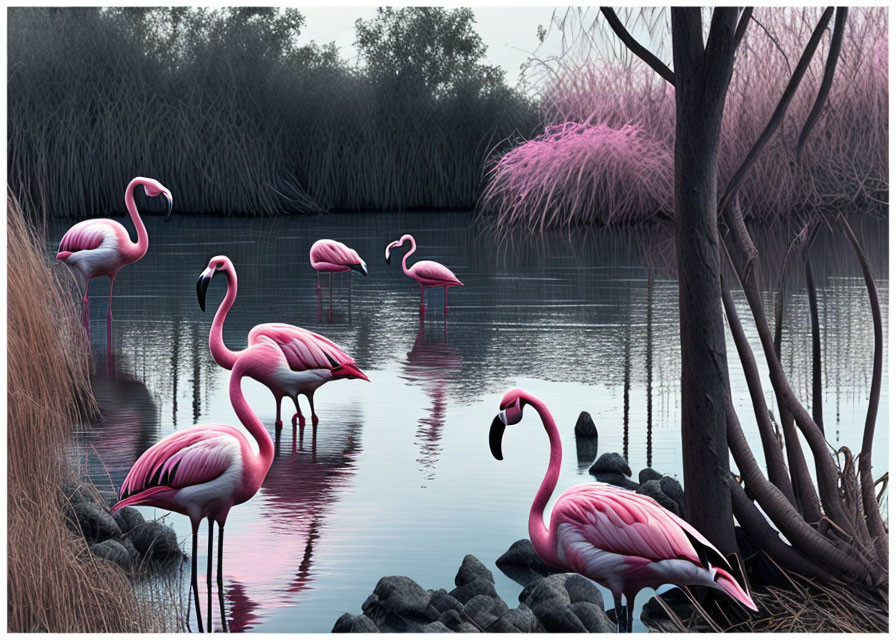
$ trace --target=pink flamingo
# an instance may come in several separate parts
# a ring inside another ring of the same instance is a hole
[[[406,233],[400,239],[389,244],[385,250],[386,263],[391,264],[391,249],[403,246],[406,241],[410,241],[410,249],[405,255],[402,261],[402,267],[405,274],[419,282],[421,289],[421,300],[420,305],[421,311],[425,308],[424,301],[424,291],[426,287],[436,287],[440,286],[444,288],[445,311],[447,312],[447,288],[455,286],[463,286],[463,284],[450,269],[437,262],[429,260],[419,261],[409,268],[407,264],[408,257],[416,251],[416,242],[412,235]]]
[[[318,282],[317,287],[320,291],[320,273],[325,272],[331,274],[335,272],[356,271],[365,277],[369,274],[367,265],[357,252],[341,242],[329,239],[320,239],[313,244],[310,250],[310,258],[311,266],[317,271]]]
[[[162,195],[169,201],[166,221],[170,218],[173,202],[171,192],[159,182],[150,178],[136,177],[128,185],[125,192],[125,203],[137,232],[138,242],[132,242],[128,232],[119,222],[109,219],[93,219],[81,221],[69,229],[61,240],[56,257],[72,270],[83,293],[82,321],[87,327],[89,308],[88,291],[90,279],[99,276],[108,276],[110,280],[107,314],[107,321],[111,320],[111,301],[115,277],[121,268],[139,260],[146,254],[149,242],[147,232],[134,201],[134,189],[141,184],[147,196],[154,197]]]
[[[219,526],[217,566],[217,581],[220,611],[223,625],[226,631],[223,592],[223,537],[225,521],[231,508],[252,498],[260,488],[272,463],[274,451],[272,440],[261,422],[249,406],[241,390],[241,378],[265,369],[271,360],[284,359],[282,352],[273,342],[262,342],[245,351],[234,366],[229,385],[230,399],[238,417],[257,444],[257,454],[244,434],[233,426],[216,424],[198,424],[188,429],[172,433],[144,452],[131,468],[120,489],[120,500],[112,509],[113,513],[126,506],[147,505],[169,510],[188,516],[192,525],[192,558],[191,581],[200,633],[203,629],[197,584],[197,556],[198,528],[202,518],[207,518],[209,526],[208,581],[208,627],[211,631],[212,609],[212,569],[214,522]]]
[[[305,422],[299,406],[298,394],[305,395],[309,402],[315,434],[319,420],[315,412],[313,398],[315,391],[326,382],[336,379],[369,379],[358,367],[353,359],[327,338],[307,330],[287,324],[271,323],[257,325],[249,332],[249,349],[236,352],[230,350],[223,341],[223,325],[227,314],[234,303],[237,293],[237,277],[235,268],[228,257],[221,255],[211,259],[197,281],[197,294],[200,306],[204,312],[206,291],[214,274],[223,270],[227,281],[227,292],[215,315],[209,337],[209,345],[213,357],[218,364],[226,369],[233,369],[235,363],[257,343],[270,343],[276,345],[283,357],[273,358],[263,366],[255,367],[252,377],[264,384],[273,392],[277,403],[275,428],[278,439],[282,426],[280,405],[283,397],[290,397],[297,408],[292,420],[294,430],[298,419],[301,441]]]
[[[560,437],[552,416],[543,402],[522,389],[513,388],[502,397],[499,414],[492,423],[489,436],[491,452],[496,459],[502,460],[501,443],[505,426],[520,423],[525,405],[531,404],[540,415],[550,443],[550,457],[547,471],[530,510],[528,529],[536,553],[541,560],[554,567],[579,573],[601,584],[612,592],[620,631],[631,630],[634,600],[638,592],[644,587],[657,588],[663,584],[698,585],[720,590],[752,610],[758,610],[747,591],[739,585],[731,574],[731,568],[719,551],[692,526],[648,497],[603,483],[582,484],[569,489],[560,496],[552,509],[549,528],[544,525],[544,510],[557,484],[561,465],[562,451]],[[625,595],[626,607],[621,606],[621,595]]]

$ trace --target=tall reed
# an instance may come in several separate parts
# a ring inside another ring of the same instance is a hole
[[[38,215],[79,217],[124,211],[122,190],[133,175],[152,175],[174,191],[178,212],[266,215],[334,210],[459,209],[473,207],[486,157],[504,140],[534,130],[538,116],[530,103],[510,89],[441,97],[376,82],[364,71],[341,62],[329,49],[312,47],[284,54],[269,50],[266,33],[254,21],[228,30],[206,25],[159,42],[154,14],[81,8],[53,9],[16,8],[9,10],[8,158],[9,185],[30,211]]]
[[[8,535],[7,598],[8,632],[110,632],[164,630],[164,621],[152,606],[138,602],[134,588],[120,568],[94,558],[83,538],[74,535],[65,525],[62,484],[74,478],[63,457],[81,407],[90,405],[88,348],[76,323],[77,311],[54,272],[48,267],[41,242],[29,228],[17,201],[8,197],[8,365],[7,498]]]
[[[565,55],[532,64],[528,72],[532,82],[543,87],[541,105],[545,133],[493,160],[479,208],[497,225],[523,224],[531,229],[582,224],[635,223],[671,214],[671,162],[663,163],[662,174],[645,181],[644,176],[660,155],[671,156],[674,143],[674,89],[638,59],[606,44],[618,41],[602,17],[586,10],[571,10],[554,21],[553,29],[564,38]],[[842,51],[828,102],[800,158],[795,153],[797,138],[817,93],[823,72],[827,43],[817,53],[782,125],[739,192],[747,215],[762,222],[821,209],[885,212],[888,199],[888,159],[887,8],[850,8]],[[736,169],[769,119],[816,20],[819,9],[757,8],[738,53],[725,110],[719,166],[720,189]],[[666,13],[643,10],[626,15],[634,32],[666,61],[670,59]],[[607,139],[598,132],[612,130],[614,140],[634,126],[640,135],[629,137],[628,153],[597,142]],[[581,134],[556,136],[557,125],[568,131],[581,131],[595,140],[590,154],[603,160],[583,163]]]

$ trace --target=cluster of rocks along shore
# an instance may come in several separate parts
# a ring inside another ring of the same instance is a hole
[[[495,563],[501,571],[523,587],[517,607],[512,608],[498,595],[491,571],[472,555],[465,556],[456,576],[454,589],[425,589],[407,576],[388,576],[381,578],[363,605],[361,614],[344,613],[335,623],[332,632],[374,633],[379,632],[524,632],[617,632],[614,613],[605,609],[602,594],[593,582],[578,574],[558,572],[541,561],[527,538],[515,542]],[[647,467],[639,472],[637,482],[631,479],[632,472],[626,460],[619,453],[605,453],[596,460],[598,434],[590,415],[582,411],[575,426],[578,463],[591,464],[589,471],[597,480],[630,489],[649,496],[674,513],[681,515],[684,509],[684,494],[679,481]],[[664,593],[663,599],[675,609],[685,609],[690,606],[679,589]],[[641,620],[666,617],[660,605],[651,600],[643,608]]]
[[[575,573],[558,573],[545,576],[537,575],[520,593],[518,606],[510,608],[496,592],[492,572],[473,556],[466,555],[455,578],[455,589],[426,590],[407,576],[387,576],[379,580],[371,596],[363,603],[361,615],[343,614],[334,625],[333,632],[514,632],[613,632],[617,627],[604,613],[602,594],[591,581]],[[522,558],[517,548],[517,559]],[[519,541],[515,546],[529,541]]]
[[[91,552],[97,557],[114,563],[129,573],[136,573],[142,570],[171,566],[185,558],[173,529],[157,521],[145,521],[140,512],[133,508],[125,507],[112,516],[103,498],[87,485],[67,483],[62,490],[66,503],[64,508],[67,527],[85,538]]]

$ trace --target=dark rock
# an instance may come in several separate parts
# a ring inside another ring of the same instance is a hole
[[[457,630],[457,628],[464,621],[459,610],[449,609],[439,615],[438,620],[447,626],[450,630]]]
[[[76,532],[80,532],[89,543],[100,542],[112,538],[117,538],[121,535],[121,531],[115,520],[102,505],[95,502],[77,502],[65,506],[65,510],[67,523],[70,529]]]
[[[651,468],[649,467],[643,469],[639,472],[638,479],[640,485],[650,480],[658,480],[662,478],[662,474]]]
[[[439,621],[435,621],[424,625],[420,628],[419,632],[426,633],[452,633],[452,630],[447,627],[446,625]]]
[[[376,607],[380,608],[399,616],[412,619],[422,619],[426,617],[430,594],[413,580],[405,576],[388,576],[380,579],[373,592],[377,597]],[[367,613],[366,607],[363,612]]]
[[[576,438],[597,439],[598,435],[596,427],[590,414],[586,411],[582,411],[577,420],[575,427],[575,434]]]
[[[460,568],[455,578],[455,585],[459,587],[471,582],[478,578],[484,578],[493,583],[494,583],[494,578],[490,570],[483,565],[475,556],[468,554],[463,560]]]
[[[151,562],[164,563],[182,559],[184,556],[179,546],[175,532],[171,528],[156,521],[149,521],[135,526],[126,536],[144,559]]]
[[[619,473],[606,473],[602,472],[596,473],[591,472],[596,481],[614,485],[623,488],[631,490],[635,490],[640,485]]]
[[[66,500],[73,505],[79,503],[100,503],[100,497],[96,491],[89,485],[78,482],[65,482],[62,486],[61,490]]]
[[[532,611],[525,605],[521,604],[518,608],[508,610],[485,630],[494,633],[533,633],[545,631]]]
[[[592,602],[583,602],[571,603],[569,610],[575,614],[583,625],[589,632],[612,633],[617,631],[617,625],[610,621],[602,607]]]
[[[660,481],[660,486],[663,492],[679,505],[679,515],[684,513],[684,492],[680,483],[675,479],[670,476],[664,476]]]
[[[102,542],[91,544],[90,549],[95,556],[111,562],[128,571],[132,569],[135,557],[117,540],[107,539]]]
[[[539,559],[529,539],[522,539],[513,543],[509,549],[495,563],[504,574],[521,585],[525,586],[546,576],[558,573],[558,571],[550,567]]]
[[[476,626],[469,622],[464,621],[455,631],[458,633],[476,633],[481,632]]]
[[[589,581],[581,575],[568,573],[549,576],[527,586],[520,595],[520,601],[529,607],[544,629],[549,632],[584,632],[590,630],[588,625],[598,627],[602,622],[596,616],[598,611],[602,612],[603,600],[599,590]],[[579,617],[579,611],[584,616],[584,620]],[[575,606],[585,604],[593,606]]]
[[[332,629],[332,633],[379,633],[379,629],[367,616],[363,615],[355,616],[345,612],[337,621]]]
[[[443,590],[432,592],[429,604],[442,613],[448,611],[453,610],[459,612],[463,610],[463,604],[455,598]]]
[[[603,453],[588,471],[593,475],[600,473],[618,473],[630,478],[632,472],[626,460],[619,453]]]
[[[638,487],[636,492],[651,497],[664,508],[680,516],[681,512],[678,504],[671,498],[662,491],[660,481],[656,480],[649,480]]]
[[[587,578],[579,574],[571,573],[563,574],[565,577],[564,585],[571,603],[588,602],[603,607],[603,597],[596,584]]]
[[[465,604],[474,597],[478,595],[484,595],[494,598],[499,597],[492,582],[484,578],[477,578],[472,581],[451,591],[449,595],[453,597],[460,602]]]
[[[501,599],[495,599],[483,594],[472,597],[466,604],[463,611],[463,615],[468,619],[473,621],[479,628],[484,629],[488,627],[507,611],[507,606]]]
[[[675,587],[658,594],[680,619],[689,619],[694,613],[693,605],[680,588]],[[655,597],[651,597],[644,605],[641,611],[640,620],[650,629],[661,629],[660,624],[669,622],[669,618],[662,606],[657,602]]]
[[[141,513],[136,509],[132,507],[124,507],[113,515],[114,518],[120,529],[123,534],[127,533],[137,526],[145,522],[145,521]]]

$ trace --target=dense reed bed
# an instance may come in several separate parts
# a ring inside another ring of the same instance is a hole
[[[276,21],[252,13],[260,10],[232,10],[229,18],[177,9],[157,10],[38,9],[18,8],[9,10],[8,160],[9,184],[28,210],[40,215],[80,217],[124,210],[122,190],[133,175],[155,176],[174,192],[178,212],[265,215],[333,210],[376,210],[472,208],[487,156],[505,140],[537,127],[537,113],[532,105],[501,82],[487,86],[453,86],[451,91],[423,91],[399,80],[387,82],[341,60],[333,48],[315,45],[297,46],[291,38],[302,18],[281,12]]]
[[[625,49],[596,10],[571,10],[554,18],[554,37],[562,37],[566,54],[533,64],[529,71],[531,84],[544,87],[540,100],[545,132],[493,160],[479,209],[496,225],[521,224],[531,230],[587,224],[637,223],[672,214],[671,188],[675,114],[674,89]],[[842,48],[828,103],[799,157],[796,152],[799,134],[818,92],[831,35],[827,34],[790,106],[786,119],[739,191],[747,217],[765,221],[820,210],[885,211],[888,198],[888,129],[887,8],[850,8]],[[719,178],[723,186],[741,162],[771,116],[821,9],[757,9],[738,53],[724,114]],[[622,14],[635,35],[665,61],[670,60],[668,12],[629,10]]]
[[[8,632],[109,632],[167,630],[156,605],[138,601],[133,586],[120,568],[92,556],[84,539],[73,534],[65,525],[63,483],[77,480],[64,459],[72,428],[84,407],[91,407],[88,350],[69,294],[47,265],[42,244],[28,226],[16,200],[8,198],[8,333],[7,536]]]

